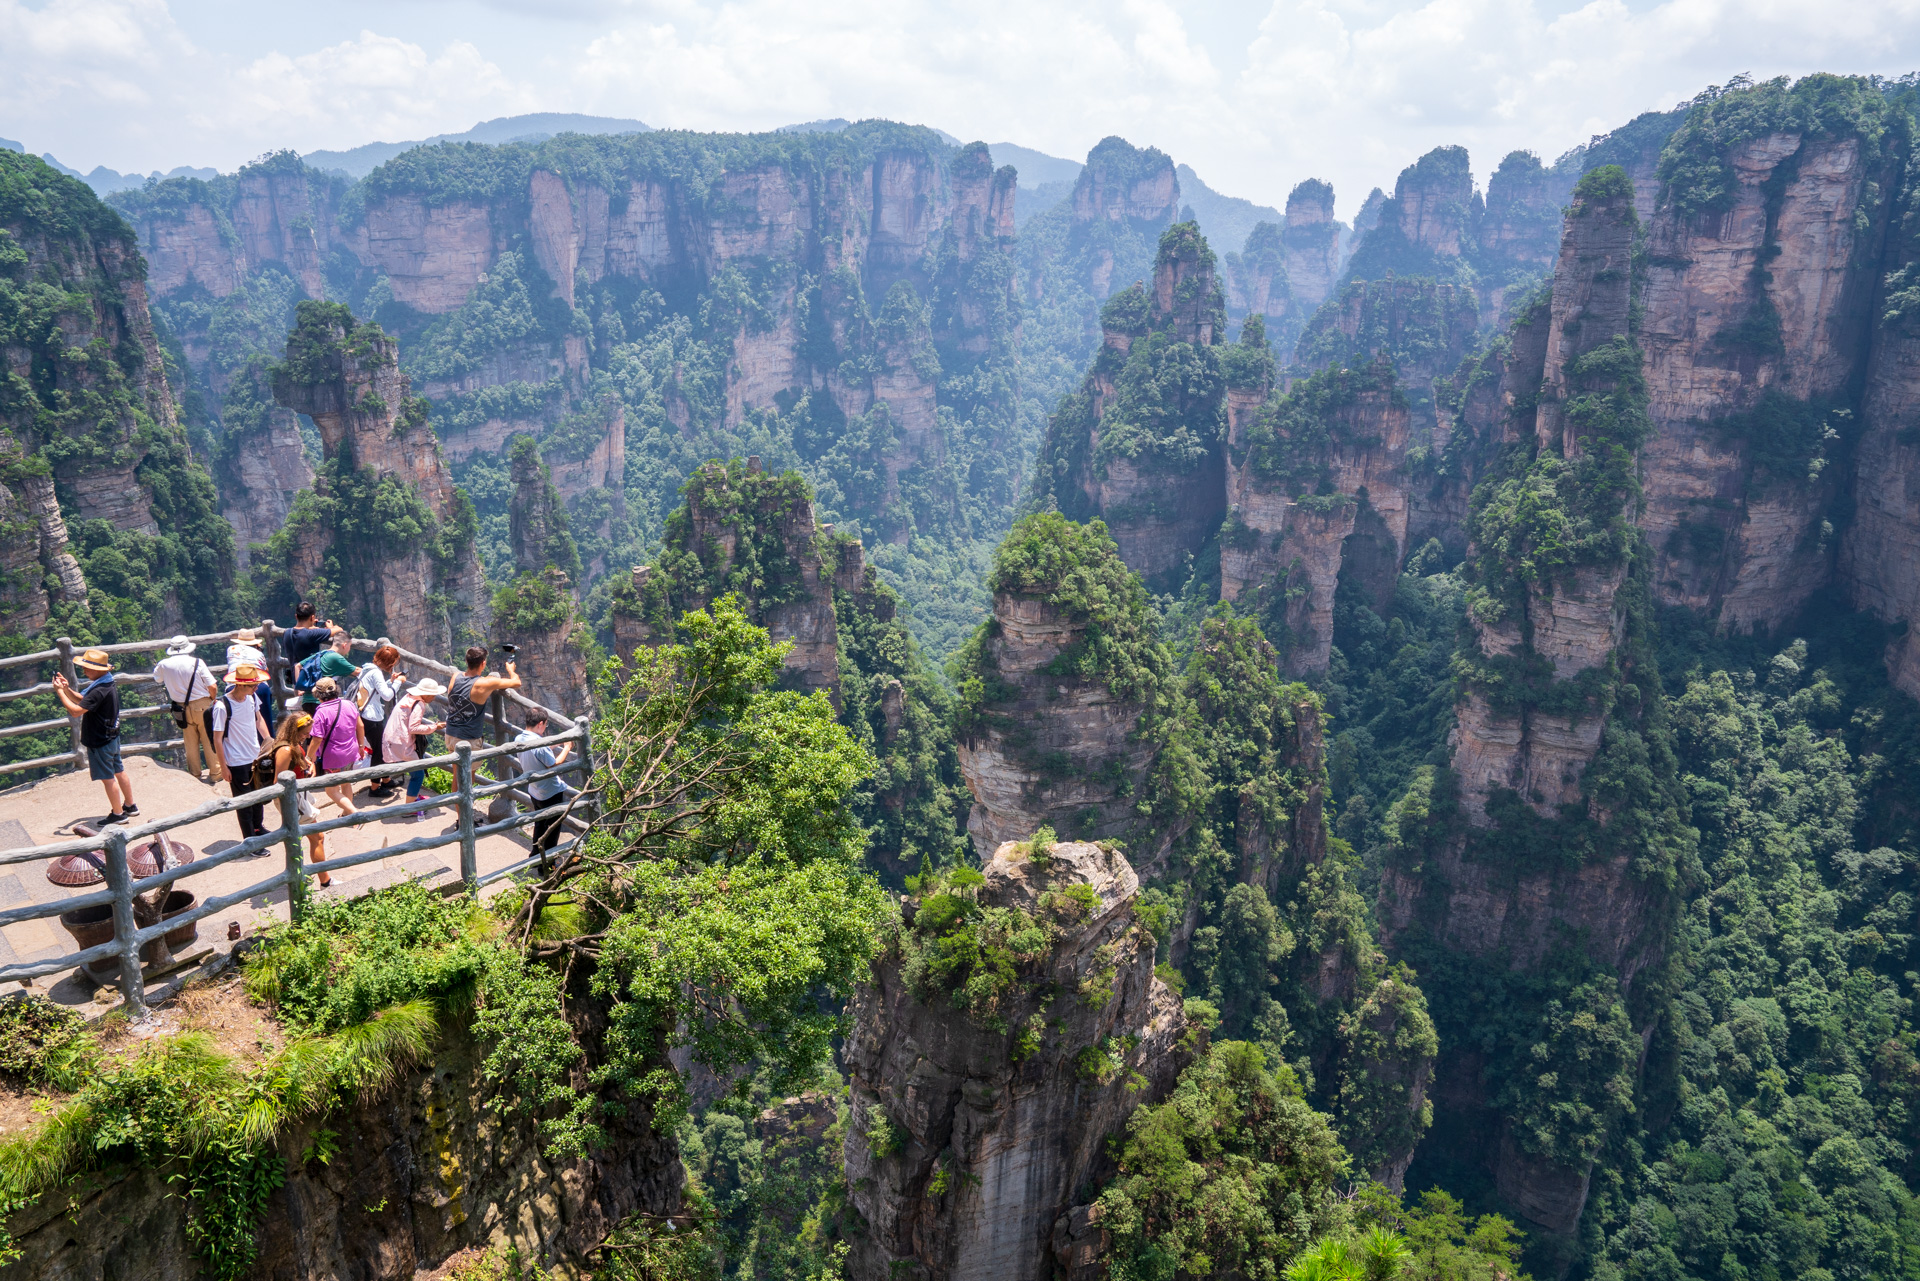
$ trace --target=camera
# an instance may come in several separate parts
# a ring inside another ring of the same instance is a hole
[[[503,653],[512,658],[517,655],[517,644],[501,644],[496,647],[498,651]]]

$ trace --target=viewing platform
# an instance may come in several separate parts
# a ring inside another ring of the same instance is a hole
[[[170,763],[181,740],[162,738],[126,747],[123,764],[140,814],[122,824],[106,825],[105,796],[83,768],[76,731],[73,750],[0,766],[0,774],[38,773],[42,776],[0,792],[0,992],[28,985],[61,1005],[123,1001],[133,1018],[145,1017],[148,987],[203,970],[260,929],[305,913],[315,901],[354,897],[410,879],[477,898],[505,890],[514,874],[536,874],[569,856],[591,821],[591,792],[534,803],[525,788],[539,779],[560,778],[584,789],[592,768],[590,727],[508,691],[494,694],[487,709],[492,745],[300,780],[285,772],[271,785],[236,797]],[[0,736],[44,735],[67,721],[6,723],[8,705],[49,688],[51,670],[40,681],[0,693]],[[382,778],[397,782],[416,768],[430,771],[424,801],[369,801],[366,790]],[[63,640],[57,650],[0,659],[0,670],[45,667],[72,678],[73,645]],[[507,704],[548,716],[550,734],[529,745],[512,742],[520,729],[506,720]],[[532,746],[568,747],[567,760],[533,775],[522,772],[518,757]],[[292,695],[270,621],[263,626],[273,688],[283,702]],[[544,854],[534,854],[529,829],[540,818],[559,819],[561,840]],[[236,810],[264,805],[265,832],[241,841]],[[409,672],[453,676],[448,665],[402,650]],[[128,656],[165,651],[167,640],[101,647]],[[357,812],[343,815],[324,791],[348,783]],[[135,658],[121,678],[134,690],[148,679]],[[309,837],[324,837],[325,861],[309,862]],[[201,647],[225,646],[225,633],[187,638]],[[48,871],[64,858],[63,877],[82,884],[55,884]],[[356,638],[352,647],[371,653],[377,641]],[[312,883],[324,873],[333,881],[327,888]],[[165,714],[165,703],[140,710]]]
[[[72,771],[0,792],[0,847],[11,851],[69,840],[74,822],[98,823],[106,814],[100,787],[82,771]],[[457,801],[446,801],[427,807],[424,822],[412,818],[418,807],[399,799],[386,803],[367,801],[364,783],[356,790],[354,804],[375,818],[363,826],[338,829],[326,837],[329,858],[358,855],[425,835],[458,836]],[[328,888],[313,888],[314,901],[361,895],[410,878],[442,888],[459,885],[457,849],[399,854],[343,870]],[[200,782],[183,770],[147,757],[129,757],[125,766],[143,816],[181,815],[226,796],[226,787]],[[247,899],[198,922],[198,939],[172,950],[176,961],[211,948],[216,954],[231,951],[230,926],[239,924],[241,937],[250,937],[268,923],[289,921],[287,890],[280,888]],[[74,940],[53,916],[17,921],[0,928],[0,967],[57,958],[74,950]],[[98,887],[68,887],[49,883],[46,873],[51,857],[0,867],[0,910],[58,904]],[[202,900],[241,891],[279,865],[276,847],[224,864],[181,884]],[[229,812],[193,821],[168,833],[203,858],[239,846],[237,822]],[[108,1000],[119,999],[112,978],[103,987],[69,969],[32,980],[33,989],[66,1006],[87,1003],[103,992]],[[532,848],[527,832],[515,828],[476,839],[477,868],[482,876],[526,859]],[[142,966],[148,983],[172,961]],[[503,878],[481,888],[485,896],[510,884]],[[333,807],[322,802],[322,818],[337,816]],[[327,864],[308,864],[315,878]]]

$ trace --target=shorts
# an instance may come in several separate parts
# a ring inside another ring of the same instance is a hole
[[[86,748],[91,781],[108,781],[123,772],[120,737],[116,736],[103,745]]]

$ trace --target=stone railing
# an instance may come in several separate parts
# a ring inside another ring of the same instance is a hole
[[[130,1015],[143,1018],[147,1006],[140,952],[157,939],[245,901],[285,890],[293,920],[302,919],[310,898],[305,879],[420,851],[459,845],[460,885],[469,895],[500,879],[549,866],[584,840],[592,808],[588,796],[562,797],[549,804],[531,801],[525,784],[573,773],[592,779],[591,723],[548,710],[510,690],[495,694],[489,703],[494,746],[477,749],[465,744],[448,754],[307,778],[281,772],[274,785],[144,823],[109,826],[102,832],[57,843],[0,850],[0,867],[78,856],[105,873],[105,888],[61,899],[0,910],[0,926],[110,906],[114,938],[73,953],[0,967],[0,982],[27,980],[117,957],[118,985]],[[457,809],[457,829],[312,864],[303,860],[303,842],[307,837],[381,821],[385,812],[375,807],[320,822],[301,819],[300,794],[435,768],[452,769],[454,789],[434,802]],[[196,861],[166,867],[134,880],[127,851],[148,841],[164,851],[168,831],[256,805],[273,806],[280,826]],[[277,847],[284,851],[284,867],[254,884],[198,903],[187,911],[142,924],[135,903],[150,894],[161,900],[175,883]],[[571,835],[552,848],[483,874],[478,871],[477,841],[557,816]],[[75,719],[63,718],[0,728],[0,737],[48,731],[72,724],[72,751],[5,765],[0,773],[78,767],[85,759]],[[505,704],[510,701],[528,710],[543,710],[562,731],[529,743],[506,743]],[[54,650],[0,659],[0,670],[55,661],[72,682],[74,645],[63,637]],[[518,755],[535,747],[572,744],[576,750],[562,764],[530,774],[519,773]],[[292,693],[271,621],[261,632],[277,699]],[[97,647],[114,655],[158,651],[169,643],[163,639]],[[184,745],[172,738],[126,746],[122,753],[157,754]],[[0,715],[7,704],[55,688],[48,682],[0,693]],[[446,665],[401,649],[407,663],[450,676],[458,673]],[[163,701],[157,706],[126,709],[122,717],[166,714]],[[225,644],[232,633],[188,637],[197,645]],[[495,758],[494,779],[476,775],[475,765]],[[152,675],[119,674],[120,683],[153,682]],[[355,638],[354,648],[371,651],[377,641]]]
[[[79,739],[79,722],[63,715],[52,719],[0,726],[0,739],[69,729],[69,751],[0,765],[0,776],[27,771],[82,767],[87,759]],[[54,649],[0,658],[0,673],[29,666],[54,666],[76,689],[80,688],[73,661],[79,647],[63,636]],[[291,665],[282,654],[278,637],[285,631],[266,619],[258,629],[261,650],[266,657],[275,701],[283,705],[292,694]],[[546,711],[552,723],[569,729],[575,722],[569,717],[510,690],[494,694],[488,710],[495,745],[506,740],[506,705]],[[0,691],[0,719],[4,719],[6,706],[23,699],[51,694],[55,687],[49,680]],[[161,737],[149,742],[123,744],[122,755],[156,755],[185,745],[180,737]],[[112,656],[165,651],[168,639],[135,641],[97,647]],[[450,678],[461,674],[456,668],[401,648],[399,655],[409,663]],[[164,698],[157,705],[123,707],[122,722],[169,714]],[[117,672],[116,683],[139,692],[142,686],[158,686],[150,672]],[[186,637],[196,646],[225,647],[233,635],[232,631]],[[374,639],[354,638],[353,648],[370,652],[378,645]],[[209,672],[224,677],[225,663],[208,663]]]

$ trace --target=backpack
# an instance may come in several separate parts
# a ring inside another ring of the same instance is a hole
[[[310,656],[299,664],[295,672],[294,685],[297,690],[303,693],[311,692],[322,677],[320,662],[324,650]]]

